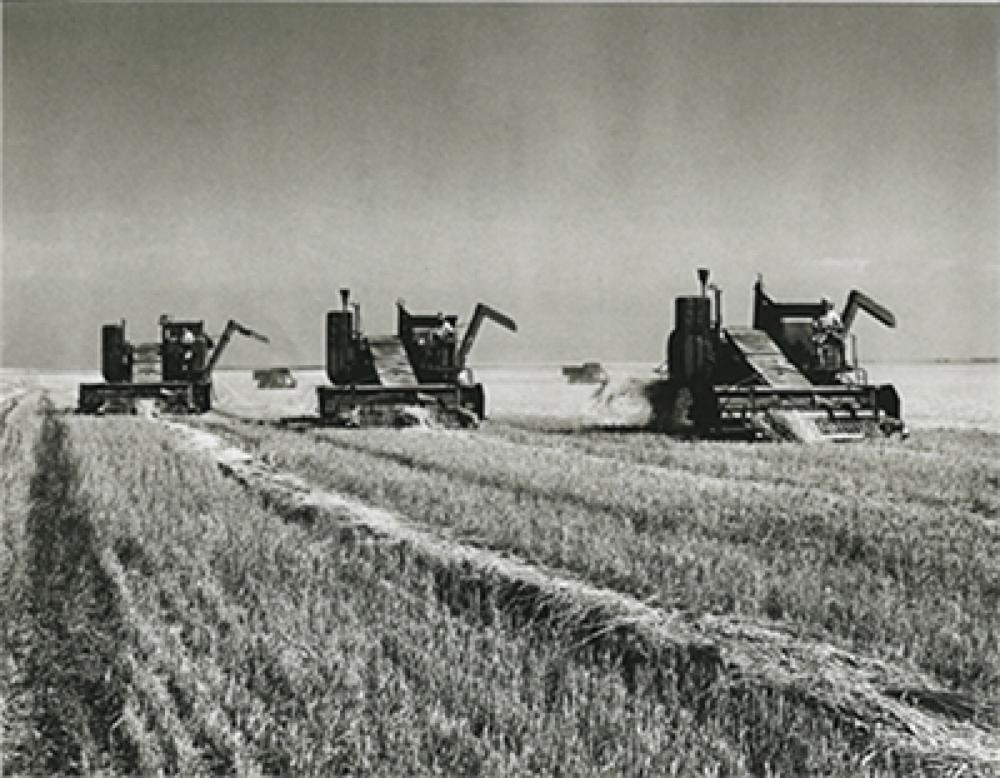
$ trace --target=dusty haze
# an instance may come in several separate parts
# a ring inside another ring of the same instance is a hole
[[[159,312],[203,318],[217,332],[231,315],[271,335],[272,348],[236,342],[228,361],[314,363],[322,360],[323,316],[343,284],[355,289],[372,330],[391,328],[394,300],[402,295],[414,310],[469,312],[477,299],[487,300],[519,320],[520,335],[485,329],[474,356],[479,363],[577,360],[660,361],[674,295],[695,290],[694,267],[707,264],[725,289],[728,320],[745,322],[753,278],[759,270],[777,299],[843,298],[857,285],[896,311],[899,330],[859,321],[862,352],[874,358],[996,355],[1000,328],[997,11],[988,7],[836,7],[189,5],[5,5],[4,14],[2,363],[8,366],[97,369],[100,324],[126,316],[132,340],[153,339]]]

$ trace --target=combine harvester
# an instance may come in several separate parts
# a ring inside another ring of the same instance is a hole
[[[402,301],[397,301],[397,330],[395,335],[367,336],[361,330],[360,304],[351,304],[349,289],[341,289],[342,309],[328,312],[326,324],[326,373],[333,386],[317,387],[320,423],[346,426],[411,426],[431,423],[446,426],[476,426],[486,415],[485,387],[475,382],[466,360],[483,321],[487,317],[510,331],[516,331],[515,321],[489,306],[479,302],[459,344],[457,316],[440,314],[422,315],[409,314]]]
[[[562,374],[570,384],[607,384],[609,381],[609,376],[607,372],[599,362],[590,361],[577,365],[564,365],[561,369]]]
[[[703,268],[698,271],[702,294],[675,298],[675,325],[667,344],[667,379],[649,384],[644,392],[656,412],[655,427],[667,432],[693,432],[701,437],[848,441],[881,434],[907,434],[900,416],[900,399],[892,384],[871,385],[864,369],[858,365],[856,339],[849,331],[859,310],[863,310],[888,327],[896,326],[891,312],[858,290],[851,291],[842,315],[837,317],[828,301],[780,303],[766,295],[760,276],[754,287],[753,327],[723,326],[720,288],[713,284],[714,303],[706,293],[709,271]]]
[[[289,389],[297,387],[297,380],[289,367],[274,367],[268,368],[256,369],[252,371],[252,377],[256,384],[258,389]]]
[[[153,401],[162,411],[178,413],[203,413],[211,409],[212,373],[234,333],[268,343],[268,338],[230,319],[216,345],[206,333],[203,321],[187,320],[172,320],[165,314],[159,320],[161,335],[159,343],[132,344],[125,339],[125,323],[104,325],[102,329],[102,373],[106,383],[80,384],[77,412],[91,414],[118,413],[135,413],[137,401]]]

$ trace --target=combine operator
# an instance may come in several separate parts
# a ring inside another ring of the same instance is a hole
[[[812,322],[813,332],[812,339],[815,349],[817,362],[820,367],[830,367],[835,368],[840,366],[844,343],[844,331],[842,319],[835,309],[832,300],[827,296],[823,296],[820,301],[824,311]]]
[[[455,329],[449,321],[444,316],[440,311],[437,315],[438,325],[432,332],[434,339],[438,342],[444,344],[453,342],[455,338]]]

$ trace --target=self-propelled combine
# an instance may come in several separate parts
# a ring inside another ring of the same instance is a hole
[[[856,339],[850,331],[858,310],[864,310],[885,326],[895,327],[893,313],[857,289],[850,293],[842,314],[836,314],[828,300],[813,302],[776,302],[766,293],[760,276],[754,286],[753,326],[723,325],[720,288],[708,284],[708,269],[698,269],[702,293],[675,299],[675,326],[667,341],[667,379],[649,384],[646,394],[656,411],[656,426],[670,432],[691,432],[706,437],[740,437],[752,439],[852,440],[874,435],[905,434],[898,393],[891,384],[871,384],[864,369],[858,364]]]
[[[81,384],[79,388],[78,412],[92,414],[117,413],[135,413],[138,401],[151,401],[162,410],[177,413],[202,413],[211,409],[212,387],[211,376],[234,332],[267,343],[266,337],[233,320],[229,320],[216,344],[206,332],[202,320],[176,320],[162,314],[159,320],[160,342],[133,344],[125,338],[125,322],[104,325],[102,329],[102,372],[105,382]]]
[[[511,331],[516,331],[515,321],[490,306],[479,302],[460,340],[458,316],[451,314],[411,314],[400,299],[397,303],[397,327],[394,335],[368,336],[362,331],[360,305],[351,302],[349,289],[341,289],[341,309],[328,312],[326,322],[326,373],[333,386],[317,386],[319,417],[323,423],[347,426],[406,426],[427,421],[447,426],[474,426],[486,416],[485,387],[475,382],[466,360],[484,319],[489,319]]]

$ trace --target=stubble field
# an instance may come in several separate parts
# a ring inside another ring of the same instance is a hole
[[[997,775],[1000,765],[1000,434],[970,430],[918,430],[912,438],[850,447],[697,443],[640,433],[597,429],[569,416],[503,412],[478,431],[284,429],[219,412],[196,418],[90,418],[67,413],[58,391],[26,386],[5,389],[0,411],[1,605],[3,773],[98,771],[109,773],[624,775]]]

